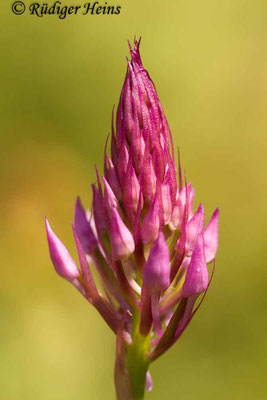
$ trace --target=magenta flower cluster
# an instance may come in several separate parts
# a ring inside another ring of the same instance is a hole
[[[201,294],[205,295],[210,279],[207,264],[214,261],[218,245],[218,208],[214,212],[206,227],[204,211],[202,204],[194,211],[194,187],[183,178],[179,156],[178,169],[178,180],[171,132],[160,102],[153,82],[142,64],[139,51],[139,42],[135,41],[134,48],[130,46],[131,60],[127,60],[127,71],[119,102],[115,126],[112,116],[111,147],[111,157],[107,153],[107,144],[104,155],[104,175],[101,179],[96,169],[97,183],[92,185],[93,201],[92,211],[85,212],[79,197],[76,202],[73,232],[78,254],[80,270],[62,243],[57,237],[46,220],[47,235],[51,259],[58,274],[72,283],[97,310],[117,336],[117,355],[115,371],[118,398],[135,398],[119,395],[123,375],[128,376],[128,386],[131,386],[131,377],[128,370],[127,357],[134,339],[133,334],[133,318],[137,319],[137,333],[139,337],[148,339],[144,348],[144,358],[147,365],[162,354],[177,341],[197,310]],[[97,287],[90,268],[95,268],[100,278],[101,288]],[[148,390],[152,388],[151,376],[146,372],[146,382]]]

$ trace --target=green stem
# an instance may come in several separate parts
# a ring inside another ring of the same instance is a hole
[[[136,310],[133,315],[132,320],[132,344],[127,347],[127,368],[130,375],[131,380],[133,388],[134,396],[134,400],[144,400],[145,390],[146,374],[149,366],[149,362],[146,358],[146,355],[149,349],[150,343],[150,335],[146,336],[146,337],[139,334],[140,316],[140,311]]]

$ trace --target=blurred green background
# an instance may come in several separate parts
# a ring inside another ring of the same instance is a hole
[[[266,215],[264,186],[266,182],[264,155],[267,115],[267,2],[259,0],[198,1],[118,0],[123,9],[119,16],[72,16],[63,21],[54,16],[39,18],[27,15],[16,16],[11,13],[11,0],[4,0],[0,6],[1,37],[0,93],[1,131],[0,164],[1,277],[0,282],[0,398],[4,400],[83,400],[114,399],[113,376],[115,338],[98,315],[71,286],[56,275],[49,259],[44,227],[44,217],[48,216],[53,228],[76,257],[70,225],[75,198],[78,193],[88,208],[91,202],[90,183],[95,179],[94,164],[102,165],[104,144],[109,131],[112,106],[117,104],[126,69],[127,39],[142,35],[142,59],[155,83],[172,130],[175,146],[180,145],[183,165],[197,192],[196,203],[202,201],[208,218],[216,206],[220,207],[220,243],[214,279],[204,304],[179,342],[151,367],[155,387],[146,399],[257,400],[266,399],[266,260],[264,256],[264,219]],[[65,4],[74,5],[79,1],[65,0]]]

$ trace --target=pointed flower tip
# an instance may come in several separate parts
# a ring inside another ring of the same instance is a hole
[[[206,262],[208,263],[214,260],[215,257],[217,252],[218,246],[218,235],[219,213],[219,209],[217,208],[214,212],[209,222],[204,231],[204,247]]]
[[[133,49],[132,46],[129,40],[128,41],[128,45],[130,52],[131,56],[131,60],[132,62],[136,62],[140,65],[142,65],[140,54],[140,49],[139,51],[141,41],[141,37],[137,40],[135,36],[134,39],[134,45]]]
[[[45,221],[47,237],[49,247],[50,255],[51,260],[57,273],[62,277],[68,280],[73,280],[79,276],[79,271],[76,264],[70,255],[67,249],[55,234],[52,230],[48,221],[46,217]]]
[[[200,203],[196,212],[194,216],[196,218],[200,219],[201,223],[203,221],[204,223],[204,217],[205,217],[203,204],[201,203]]]
[[[135,251],[135,245],[133,237],[131,233],[122,220],[116,208],[114,206],[112,211],[111,228],[111,232],[110,237],[112,253],[112,259],[117,260],[127,257]]]
[[[106,209],[108,214],[111,215],[112,211],[112,208],[115,207],[119,209],[120,207],[117,199],[111,187],[105,177],[102,177],[102,178],[104,185],[105,191],[104,200],[106,207]]]
[[[209,276],[204,252],[204,244],[203,235],[204,234],[200,233],[197,240],[191,259],[191,261],[188,267],[182,293],[183,297],[188,298],[194,295],[197,295],[203,292],[207,289],[209,280]]]
[[[134,46],[134,50],[138,50],[140,46],[141,39],[141,35],[138,40],[136,37],[136,35],[134,35],[134,39],[133,42]],[[128,42],[128,46],[130,50],[133,50],[130,40],[126,41]]]
[[[169,250],[163,234],[164,233],[160,232],[157,240],[151,250],[144,270],[143,280],[143,284],[152,291],[160,291],[166,289],[170,284],[170,265]]]

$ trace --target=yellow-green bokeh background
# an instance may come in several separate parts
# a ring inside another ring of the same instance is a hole
[[[266,265],[264,258],[264,188],[266,181],[264,155],[267,115],[267,4],[266,0],[168,0],[119,0],[112,3],[122,4],[121,16],[105,16],[69,17],[65,22],[53,17],[14,16],[11,12],[11,0],[4,0],[0,6],[1,37],[0,88],[1,135],[0,162],[1,277],[0,282],[0,398],[4,400],[98,400],[115,398],[113,385],[114,337],[99,316],[71,286],[56,275],[49,260],[44,229],[44,215],[48,216],[53,227],[76,258],[70,225],[75,197],[78,193],[88,208],[91,201],[90,183],[95,179],[94,164],[102,165],[104,143],[109,130],[112,105],[117,103],[126,68],[125,57],[128,53],[126,39],[141,35],[143,61],[155,82],[172,130],[175,144],[181,147],[183,165],[197,192],[196,201],[202,201],[208,218],[216,206],[220,207],[220,242],[215,277],[203,306],[179,342],[151,367],[155,387],[146,399],[264,400],[266,396]]]

